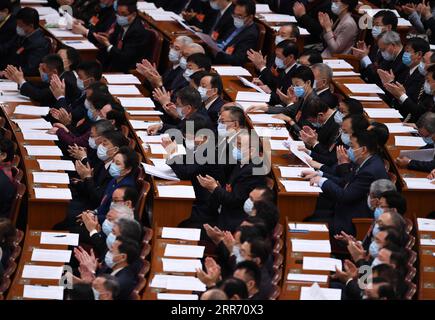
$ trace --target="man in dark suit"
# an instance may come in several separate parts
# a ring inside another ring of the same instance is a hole
[[[207,111],[209,117],[214,127],[218,125],[217,124],[221,108],[226,102],[222,99],[223,90],[223,86],[221,78],[218,74],[213,73],[209,73],[202,77],[200,81],[200,85],[197,89],[201,96],[201,100],[203,101],[204,107]]]
[[[39,14],[34,8],[26,7],[21,9],[20,9],[16,16],[16,36],[6,43],[2,43],[0,51],[1,55],[1,60],[5,62],[5,65],[14,65],[20,68],[25,76],[34,76],[38,75],[38,67],[44,56],[50,53],[50,43],[44,35],[43,31],[39,29]]]
[[[198,175],[197,178],[200,185],[211,193],[210,203],[214,205],[220,206],[220,211],[217,224],[220,229],[227,230],[233,232],[247,216],[243,209],[243,206],[251,191],[256,187],[266,185],[265,174],[262,170],[261,164],[258,164],[259,157],[254,159],[255,147],[250,145],[250,136],[246,133],[240,134],[236,137],[236,146],[233,150],[234,157],[237,162],[225,186],[219,185],[215,179],[207,175],[203,176]]]
[[[332,93],[330,89],[333,75],[333,71],[328,65],[321,63],[312,65],[312,69],[316,83],[315,88],[317,95],[322,101],[328,105],[328,107],[335,110],[338,106],[338,99],[336,95]]]
[[[63,83],[65,92],[65,98],[68,102],[72,102],[81,95],[80,91],[77,87],[77,83],[74,74],[70,71],[65,71],[64,68],[63,62],[60,56],[56,54],[51,54],[44,57],[39,67],[39,71],[42,83],[34,83],[25,80],[23,72],[15,67],[10,65],[4,71],[5,75],[8,79],[17,83],[19,90],[22,95],[26,96],[42,105],[49,106],[55,104],[56,100],[50,88],[50,81],[55,78],[60,80]]]
[[[376,154],[378,148],[375,135],[370,131],[356,133],[352,135],[350,148],[348,152],[349,160],[355,165],[350,175],[346,177],[333,175],[321,172],[310,180],[311,185],[317,185],[321,188],[323,192],[322,196],[336,204],[329,217],[323,216],[319,211],[323,208],[318,208],[310,220],[321,221],[328,221],[331,234],[339,234],[342,230],[348,234],[355,235],[355,228],[352,223],[352,218],[363,217],[371,217],[372,214],[367,205],[367,194],[369,193],[371,183],[379,179],[389,179],[382,158]]]
[[[213,13],[214,18],[213,23],[208,33],[214,41],[221,41],[227,38],[230,34],[234,28],[233,23],[233,19],[232,15],[234,10],[234,6],[231,0],[210,0],[210,5],[213,10],[217,11],[217,14]],[[213,17],[207,16],[206,19],[212,19]]]
[[[217,10],[213,10],[210,6],[210,2],[207,0],[190,0],[186,6],[181,13],[183,17],[190,25],[199,29],[204,33],[209,34],[213,26],[216,21],[217,16],[220,12]]]
[[[12,5],[11,1],[7,0],[1,0],[0,3],[0,57],[4,57],[7,55],[8,47],[4,45],[11,42],[16,36],[16,19],[12,12]],[[2,60],[0,63],[0,70],[3,70],[6,66],[6,62]]]
[[[9,217],[10,211],[14,197],[16,192],[16,188],[9,165],[13,158],[14,154],[14,146],[12,142],[4,137],[0,136],[0,191],[1,189],[0,198],[0,217]]]
[[[259,33],[258,29],[254,21],[255,13],[255,3],[251,0],[238,0],[234,8],[233,19],[233,25],[234,27],[228,36],[217,42],[217,46],[220,50],[215,55],[214,63],[219,64],[244,65],[247,61],[247,51],[250,49],[256,49]]]
[[[97,58],[101,61],[105,69],[115,72],[127,72],[136,67],[136,63],[145,58],[150,59],[149,53],[152,51],[147,49],[152,47],[152,35],[150,31],[146,29],[137,13],[137,4],[135,0],[118,0],[116,19],[117,23],[107,34],[103,33],[93,33],[93,35],[100,45],[100,50]]]

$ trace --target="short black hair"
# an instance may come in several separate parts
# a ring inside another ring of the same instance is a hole
[[[352,135],[356,140],[360,148],[361,147],[366,147],[369,153],[372,154],[376,153],[378,150],[378,145],[376,140],[376,136],[373,132],[367,131],[361,131],[357,132],[354,132]]]
[[[83,61],[77,66],[77,70],[81,70],[82,71],[89,77],[93,77],[95,81],[100,81],[102,76],[102,68],[101,64],[97,61]]]
[[[286,57],[293,55],[295,60],[299,58],[299,50],[297,46],[293,41],[289,40],[283,40],[275,47],[283,50],[283,55]]]
[[[264,265],[269,257],[271,252],[271,246],[269,240],[255,239],[251,241],[248,241],[250,244],[251,257],[254,258],[259,258],[260,260],[261,265]]]
[[[406,43],[406,46],[410,46],[414,51],[416,53],[421,52],[422,54],[422,56],[427,52],[430,50],[430,46],[428,42],[425,40],[419,37],[412,37],[414,38],[410,38]]]
[[[241,6],[245,7],[246,13],[248,16],[251,15],[255,16],[256,12],[256,6],[254,1],[252,0],[237,0],[235,4],[235,6]]]
[[[244,112],[242,108],[235,106],[229,106],[231,107],[227,107],[220,112],[227,111],[229,112],[232,119],[233,120],[238,122],[240,127],[246,127],[246,120]]]
[[[125,168],[131,168],[133,173],[138,169],[139,161],[139,159],[137,153],[129,147],[127,146],[122,146],[119,150],[117,154],[121,154],[123,156]]]
[[[394,12],[393,12],[389,10],[383,10],[379,11],[373,16],[373,20],[377,18],[382,17],[382,21],[383,25],[391,25],[392,27],[392,31],[396,31],[397,29],[398,23],[398,19]]]
[[[240,299],[247,299],[249,296],[247,288],[245,282],[237,278],[231,277],[230,277],[219,283],[218,288],[224,291],[228,298],[229,299],[230,299],[236,295],[238,295]]]
[[[390,208],[395,208],[399,214],[403,216],[406,213],[407,209],[407,202],[405,197],[400,193],[396,191],[387,191],[382,193],[380,197],[385,199],[387,203]]]
[[[261,276],[261,271],[258,265],[252,261],[245,261],[238,263],[236,266],[235,271],[240,270],[244,270],[246,275],[251,279],[248,280],[254,280],[256,288],[260,287],[262,277]]]
[[[137,1],[135,0],[118,0],[117,3],[118,3],[118,7],[121,6],[127,6],[128,12],[130,13],[137,12]]]
[[[355,114],[351,115],[348,115],[343,118],[343,121],[350,119],[352,127],[352,130],[354,133],[367,130],[370,124],[367,118],[362,114]]]
[[[308,56],[308,60],[311,66],[312,65],[319,63],[323,63],[323,59],[321,55],[318,51],[311,49],[305,51],[299,56]]]
[[[120,231],[121,237],[131,240],[139,244],[141,243],[142,236],[142,232],[143,230],[139,222],[133,219],[123,218],[121,218],[115,222],[118,226]]]
[[[193,133],[196,134],[201,130],[204,129],[212,129],[210,126],[210,122],[204,116],[194,113],[188,120],[183,122],[181,125],[181,131],[184,135],[186,133],[188,126],[192,126],[193,123]]]
[[[271,235],[279,220],[279,212],[277,207],[273,202],[261,201],[255,201],[254,204],[254,208],[256,213],[256,217],[263,219],[267,228],[269,235]]]
[[[270,202],[274,202],[275,197],[274,194],[270,188],[266,186],[259,186],[254,189],[256,190],[261,190],[262,192],[261,197],[261,201]]]
[[[205,71],[210,72],[211,68],[211,59],[206,55],[202,53],[193,53],[195,54],[191,54],[187,59],[187,62],[190,62],[196,64],[199,68],[203,68]]]
[[[93,83],[86,88],[88,91],[88,89],[94,92],[98,91],[103,93],[110,94],[107,84],[100,81],[97,81]]]
[[[121,242],[121,243],[118,248],[118,251],[123,254],[127,254],[127,263],[130,265],[136,261],[139,257],[140,249],[138,243],[130,239],[121,236],[117,236],[116,240]]]
[[[33,25],[31,26],[35,29],[39,28],[39,14],[37,10],[33,8],[29,7],[26,7],[22,8],[17,12],[16,17],[17,20],[21,20],[24,24],[29,25]]]
[[[328,111],[329,109],[329,105],[325,102],[319,98],[315,98],[317,99],[311,99],[307,105],[306,104],[307,113],[306,113],[308,117],[316,118],[317,117],[319,113],[324,113]]]
[[[65,300],[81,301],[88,300],[95,300],[95,298],[92,289],[92,285],[89,283],[76,283],[78,284],[74,284],[72,289],[66,289],[65,292]]]
[[[201,97],[199,93],[196,89],[186,86],[178,91],[176,95],[183,105],[189,105],[193,108],[197,110],[202,107],[202,102]]]
[[[117,102],[113,101],[111,104],[112,110],[108,111],[106,115],[106,119],[109,120],[113,120],[114,122],[115,127],[119,129],[122,125],[125,125],[127,121],[124,108],[119,104]]]
[[[197,87],[199,87],[200,86],[200,82],[203,77],[209,73],[206,71],[197,71],[190,76],[190,80],[194,82]]]
[[[383,123],[377,122],[372,122],[369,128],[369,131],[374,133],[375,135],[379,150],[380,152],[387,142],[389,138],[389,130],[387,126]]]
[[[6,157],[4,161],[5,162],[11,162],[14,156],[15,147],[13,142],[9,139],[0,136],[0,153],[6,153]]]
[[[357,100],[353,98],[345,97],[342,101],[348,108],[349,115],[357,114],[361,114],[362,115],[364,111],[363,106],[360,101]]]
[[[139,198],[139,194],[137,190],[135,188],[128,186],[122,186],[117,189],[121,189],[124,190],[124,194],[123,201],[130,201],[132,202],[132,206],[135,207]]]
[[[101,134],[102,137],[108,140],[116,147],[128,146],[129,142],[127,138],[124,135],[124,134],[119,131],[115,130],[111,131],[107,131]]]
[[[212,88],[216,88],[219,96],[221,96],[223,93],[223,84],[222,79],[219,74],[215,73],[209,73],[205,75],[202,77],[207,77],[207,76],[211,77],[210,82]]]
[[[353,9],[354,10],[358,3],[358,0],[341,0],[342,3],[348,5],[348,12],[352,13]]]
[[[68,60],[71,62],[70,67],[71,70],[76,70],[78,66],[81,62],[81,60],[79,52],[75,48],[68,46],[63,46],[58,49],[60,50],[65,50]]]
[[[247,241],[249,242],[254,240],[255,239],[266,239],[267,235],[267,231],[264,223],[261,225],[252,225],[254,226],[246,225],[241,225],[235,230],[240,232],[240,243],[245,243],[243,242]]]
[[[44,56],[41,62],[45,64],[51,69],[55,69],[59,75],[63,73],[64,71],[64,67],[62,58],[57,54],[51,54]]]
[[[120,292],[120,285],[118,279],[114,276],[110,274],[102,274],[97,277],[101,277],[105,279],[105,281],[103,285],[104,289],[111,292],[113,300],[114,298],[115,300],[118,296]]]
[[[88,99],[96,110],[100,110],[105,106],[112,103],[114,101],[113,97],[110,93],[108,94],[104,92],[98,91],[93,90],[91,95],[88,98]]]
[[[297,78],[302,80],[305,82],[310,81],[311,85],[312,86],[313,86],[314,80],[314,75],[310,67],[304,66],[299,66],[295,71],[292,78]]]
[[[9,13],[13,12],[12,11],[13,6],[11,1],[9,0],[0,0],[0,10],[8,9]]]

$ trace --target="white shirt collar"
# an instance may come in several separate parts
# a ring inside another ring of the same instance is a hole
[[[179,63],[177,64],[173,64],[172,68],[173,70],[177,69],[180,65]]]
[[[411,69],[410,68],[409,74],[412,75],[416,69],[417,69],[419,65],[417,64],[416,66]]]
[[[222,17],[227,10],[232,4],[232,2],[230,2],[224,9],[220,10],[221,15]]]
[[[287,74],[296,64],[297,66],[297,62],[294,62],[293,64],[285,69],[285,73]]]
[[[216,97],[205,105],[205,109],[208,110],[213,103],[218,99],[218,96],[216,96]]]
[[[329,87],[325,88],[319,91],[316,91],[317,95],[318,95],[330,89],[328,88]]]
[[[126,267],[122,267],[120,268],[119,268],[115,270],[112,271],[111,275],[114,276]]]

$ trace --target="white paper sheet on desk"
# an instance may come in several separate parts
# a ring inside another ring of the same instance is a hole
[[[353,69],[353,66],[346,61],[342,59],[325,59],[323,62],[331,68],[334,69]]]
[[[63,154],[61,150],[58,146],[43,146],[29,145],[25,145],[26,150],[29,156],[62,156]]]
[[[59,300],[63,300],[64,288],[63,286],[50,286],[30,285],[24,285],[23,296],[24,298],[31,299],[42,299]]]
[[[289,145],[290,146],[290,150],[294,155],[308,166],[311,167],[311,166],[307,160],[311,160],[312,158],[312,157],[303,151],[298,150],[299,143],[298,145],[296,142],[295,144],[293,140]]]
[[[64,184],[69,184],[70,182],[69,177],[67,173],[46,172],[32,172],[33,178],[33,182],[36,183],[45,183]]]
[[[401,150],[400,152],[400,156],[404,156],[409,158],[413,160],[422,161],[431,161],[434,159],[435,155],[435,148],[430,148],[432,149],[409,150]]]
[[[430,44],[432,45],[430,45],[430,50],[435,50],[435,45]]]
[[[280,181],[284,186],[287,192],[291,192],[312,193],[321,193],[322,191],[320,187],[314,186],[310,186],[310,182],[308,181],[287,180],[280,180]]]
[[[212,39],[210,35],[202,33],[203,32],[197,32],[195,35],[199,37],[210,49],[211,51],[216,52],[221,52],[222,50],[222,49],[218,47],[216,42]]]
[[[22,132],[24,140],[32,140],[51,141],[58,141],[59,139],[57,135],[53,134],[48,134],[46,130],[23,130]]]
[[[260,127],[254,126],[254,129],[259,137],[281,138],[288,138],[289,134],[288,130],[284,127]]]
[[[39,106],[23,105],[17,105],[14,111],[14,114],[32,115],[39,116],[44,116],[48,114],[50,108],[48,107]]]
[[[399,119],[403,118],[403,117],[398,110],[390,108],[364,108],[364,110],[370,118],[382,118]]]
[[[418,230],[421,231],[435,231],[435,219],[419,218],[417,218]]]
[[[4,103],[7,102],[28,102],[32,101],[27,97],[20,94],[18,94],[10,92],[7,93],[3,92],[3,93],[0,97],[0,102]]]
[[[365,13],[371,17],[372,17],[377,13],[384,10],[391,11],[399,18],[400,16],[397,10],[387,9],[373,9],[367,8],[364,6],[362,6],[359,10],[360,13]]]
[[[196,272],[196,269],[202,269],[202,265],[200,260],[198,259],[174,259],[162,258],[163,268],[163,272]]]
[[[425,246],[435,246],[435,239],[420,239],[420,245]]]
[[[194,186],[176,185],[158,185],[157,188],[159,196],[159,197],[176,198],[191,199],[195,199],[195,193],[193,187]]]
[[[135,116],[158,116],[163,115],[163,113],[159,111],[153,110],[144,110],[132,109],[128,109],[127,111],[130,115]]]
[[[290,15],[282,14],[266,13],[261,14],[261,15],[267,23],[268,22],[291,22],[295,23],[297,22],[295,17]]]
[[[108,84],[141,84],[140,80],[135,76],[131,74],[103,74],[104,78],[107,80]]]
[[[238,66],[212,66],[212,68],[216,70],[217,73],[221,76],[251,76],[251,73],[246,69],[242,67]]]
[[[390,133],[413,133],[418,131],[412,127],[408,126],[406,126],[402,123],[401,122],[399,123],[384,123],[388,128]]]
[[[97,47],[91,42],[87,40],[61,40],[61,42],[67,45],[76,49],[77,50],[97,50]]]
[[[131,120],[129,121],[134,130],[135,129],[146,129],[150,126],[158,124],[161,124],[161,122],[149,122],[141,120]]]
[[[162,233],[161,237],[167,239],[177,239],[195,241],[199,241],[200,239],[201,229],[189,228],[181,228],[167,227],[163,227],[162,229]]]
[[[264,102],[268,102],[270,99],[270,94],[266,94],[257,92],[243,91],[238,91],[236,98],[236,101],[249,101]]]
[[[118,99],[119,99],[121,104],[124,108],[133,107],[150,107],[154,108],[156,106],[155,105],[152,99],[147,97],[119,97]]]
[[[205,286],[198,278],[191,276],[178,276],[172,275],[156,274],[152,280],[150,286],[154,288],[164,288],[170,290],[177,290],[198,291],[202,292],[206,290]]]
[[[304,256],[303,259],[303,270],[312,270],[327,271],[331,271],[335,272],[337,266],[338,270],[342,270],[342,261],[338,259],[333,258],[321,257],[310,257]]]
[[[164,254],[165,257],[173,257],[194,258],[202,258],[204,254],[205,246],[187,245],[170,244],[166,244]]]
[[[398,26],[401,27],[411,27],[412,25],[410,21],[404,18],[400,18],[402,17],[398,18]]]
[[[24,4],[46,4],[49,2],[46,0],[23,0],[19,3]]]
[[[36,199],[48,199],[67,200],[71,200],[72,198],[71,190],[68,188],[34,188],[35,194]]]
[[[314,283],[313,286],[309,287],[301,287],[300,301],[301,300],[341,300],[341,289],[327,288],[320,288],[317,283]]]
[[[276,140],[270,139],[269,142],[270,142],[271,150],[283,150],[281,151],[289,150],[284,144],[284,140]]]
[[[134,85],[108,85],[108,89],[111,94],[114,95],[139,95],[141,94],[138,88]]]
[[[18,87],[17,83],[10,81],[0,81],[0,91],[14,91],[18,92]]]
[[[249,117],[254,124],[285,124],[285,121],[281,119],[274,118],[274,115],[270,114],[248,114]]]
[[[23,269],[22,278],[41,279],[53,279],[57,280],[61,278],[62,277],[63,267],[51,266],[28,265],[25,265]]]
[[[144,163],[142,163],[143,166],[146,173],[152,176],[154,176],[163,179],[174,181],[180,181],[180,180],[170,166],[166,165],[162,166],[154,166]]]
[[[50,7],[46,7],[38,6],[33,8],[38,12],[40,16],[50,15],[51,14],[55,14],[59,12]]]
[[[60,170],[67,171],[75,171],[75,167],[73,162],[70,160],[60,160],[42,159],[38,159],[37,161],[41,170],[48,171],[62,171]]]
[[[78,246],[79,242],[79,234],[75,233],[50,232],[41,232],[40,244],[64,245],[77,246]]]
[[[175,19],[179,19],[179,18],[175,13],[166,11],[167,12],[158,12],[158,11],[154,13],[151,11],[149,11],[148,14],[149,15],[156,21],[173,21],[175,17]]]
[[[317,240],[297,239],[291,239],[292,247],[292,251],[295,252],[312,252],[325,253],[329,253],[331,252],[331,248],[330,241],[328,240]]]
[[[44,119],[40,118],[36,119],[14,119],[13,121],[19,126],[21,130],[34,130],[43,129],[47,130],[53,128],[52,124]]]
[[[150,2],[140,1],[139,2],[138,0],[137,5],[138,10],[142,11],[145,10],[156,10],[157,8],[155,4]]]
[[[149,159],[155,166],[162,165],[166,165],[166,159],[158,158],[149,158]]]
[[[349,95],[349,98],[355,99],[364,102],[382,102],[382,99],[380,97],[376,96],[365,96]]]
[[[249,107],[254,106],[267,106],[267,103],[258,102],[254,101],[235,101],[238,106],[239,106],[246,112]]]
[[[418,147],[422,147],[426,145],[425,141],[421,137],[403,136],[395,136],[395,146],[403,146]]]
[[[303,223],[289,223],[288,226],[290,230],[305,230],[315,232],[327,232],[329,231],[327,225],[326,227],[326,224]]]
[[[350,83],[346,84],[343,84],[353,93],[368,93],[385,94],[385,92],[379,87],[375,84],[369,84],[363,83],[365,84],[360,83],[356,84]]]
[[[63,262],[67,263],[70,262],[72,251],[70,250],[45,249],[44,249],[34,248],[32,252],[31,261],[35,261],[56,262]]]
[[[435,190],[435,183],[431,183],[431,180],[430,180],[426,178],[403,178],[408,188],[408,189],[425,190]]]
[[[167,152],[163,145],[159,144],[149,144],[150,148],[150,152],[153,154],[167,154]],[[186,154],[186,150],[184,146],[181,144],[177,144],[177,154],[181,155],[185,155]]]
[[[246,86],[252,88],[261,93],[266,94],[266,92],[257,85],[256,85],[252,82],[244,78],[245,77],[238,76],[238,79]]]
[[[287,280],[290,281],[294,281],[311,282],[315,282],[326,283],[328,278],[328,276],[326,275],[308,274],[296,273],[289,273],[287,276]]]
[[[256,4],[256,11],[257,15],[259,13],[272,13],[272,11],[269,6],[268,4]]]
[[[84,37],[80,34],[76,34],[68,30],[64,30],[59,28],[48,28],[49,32],[57,38],[80,38]]]
[[[314,172],[314,169],[313,169],[309,167],[288,167],[280,166],[279,169],[282,177],[289,178],[301,178],[301,175],[302,171],[307,171]]]
[[[152,135],[148,135],[147,131],[136,131],[136,135],[145,143],[161,143],[163,137],[164,138],[169,138],[169,136],[168,134]]]
[[[360,74],[361,73],[357,73],[353,71],[333,71],[333,77],[340,77],[355,76],[359,76]]]
[[[157,293],[157,300],[197,300],[199,299],[198,295],[194,294],[181,294],[163,293]]]

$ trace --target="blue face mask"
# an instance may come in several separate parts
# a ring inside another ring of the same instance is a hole
[[[369,254],[374,258],[376,258],[378,254],[380,249],[378,245],[375,241],[372,241],[369,247]]]
[[[304,87],[300,86],[294,86],[294,92],[296,96],[296,97],[300,98],[304,96],[305,95],[305,91]]]
[[[47,73],[41,73],[41,78],[43,82],[48,83],[50,81],[49,76]]]
[[[89,137],[88,141],[89,147],[95,150],[95,148],[96,150],[98,146],[96,144],[95,138]]]
[[[98,117],[95,117],[93,112],[91,112],[93,111],[89,109],[87,112],[87,115],[89,119],[93,122],[94,122],[98,121]]]
[[[374,212],[374,219],[376,220],[380,219],[379,218],[383,213],[383,209],[379,207],[377,207]]]
[[[109,155],[108,157],[107,152],[108,151],[106,147],[105,147],[101,144],[100,144],[97,149],[97,156],[101,161],[105,161],[109,159]]]
[[[243,27],[244,25],[244,20],[239,18],[233,18],[235,28],[237,28],[238,29]]]
[[[427,72],[425,68],[425,63],[422,61],[421,61],[418,67],[418,69],[421,75],[426,76]]]
[[[334,115],[334,120],[337,124],[341,124],[343,121],[344,116],[343,113],[339,112],[341,111],[336,111],[336,113]]]
[[[432,94],[432,90],[430,85],[428,81],[425,81],[424,86],[424,91],[427,95],[431,95]]]
[[[390,61],[394,60],[394,56],[388,52],[386,51],[381,51],[381,54],[384,60],[389,61]]]
[[[227,129],[225,124],[219,122],[217,127],[218,135],[222,137],[226,137],[227,135]]]
[[[128,17],[126,16],[121,16],[117,14],[116,17],[117,24],[121,26],[122,27],[127,26],[129,24]]]
[[[380,26],[373,26],[371,31],[373,38],[377,38],[382,32],[382,27]]]
[[[405,66],[410,66],[412,62],[411,55],[409,52],[404,52],[403,57],[402,55],[402,60],[403,64],[407,65]]]
[[[283,69],[285,68],[285,64],[284,64],[283,60],[277,57],[275,59],[275,64],[278,69]]]
[[[434,144],[433,139],[429,136],[427,137],[422,137],[425,143],[429,145],[433,145]]]
[[[113,267],[115,264],[113,260],[113,255],[111,251],[108,251],[105,256],[105,260],[104,260],[106,265],[110,268],[114,268]]]
[[[116,236],[112,233],[109,233],[109,234],[106,239],[106,244],[108,249],[111,249],[113,244],[116,240]]]
[[[108,235],[112,232],[113,224],[112,222],[107,219],[105,219],[102,225],[102,230],[104,233],[104,234]]]
[[[84,91],[85,90],[84,81],[78,78],[77,79],[77,88],[82,91]]]
[[[121,171],[122,171],[115,163],[111,163],[110,167],[109,168],[109,174],[115,179],[120,177],[121,175]]]
[[[350,135],[346,133],[343,133],[342,131],[341,136],[341,140],[345,145],[349,146],[350,142]]]
[[[351,148],[350,147],[347,151],[347,154],[351,162],[355,162],[356,160],[354,153],[354,150]]]
[[[373,226],[372,235],[375,236],[380,232],[380,230],[379,225],[376,223],[374,227]]]
[[[339,3],[333,2],[331,4],[331,12],[336,15],[340,15],[339,14],[341,10],[341,7]]]
[[[113,8],[116,13],[118,6],[118,2],[119,1],[115,0],[113,4]]]
[[[242,159],[242,153],[240,149],[234,147],[232,150],[232,152],[233,158],[237,160],[237,161],[241,161]]]
[[[16,32],[18,36],[24,37],[26,34],[24,30],[25,29],[20,28],[22,27],[17,26],[16,28]]]

